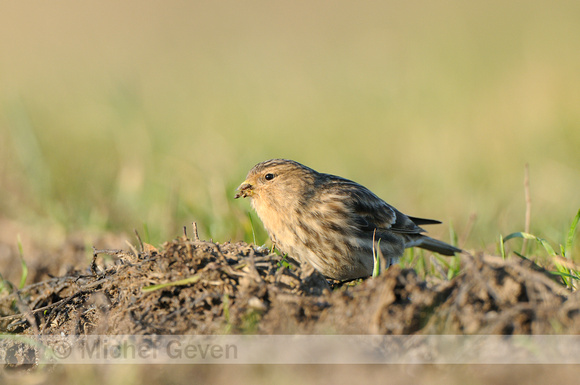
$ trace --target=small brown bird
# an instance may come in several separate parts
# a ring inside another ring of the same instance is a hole
[[[348,280],[370,276],[373,270],[374,260],[373,248],[378,243],[388,265],[396,263],[406,248],[415,246],[446,255],[451,255],[462,250],[421,234],[425,231],[419,225],[439,224],[439,221],[406,216],[385,202],[365,187],[352,181],[333,175],[321,173],[292,160],[272,159],[258,164],[250,170],[245,181],[239,186],[235,198],[250,197],[252,205],[265,227],[272,241],[278,249],[303,263],[309,263],[324,276],[338,280]]]

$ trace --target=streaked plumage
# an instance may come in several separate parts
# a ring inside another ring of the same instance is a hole
[[[385,202],[365,187],[347,179],[328,174],[320,173],[297,162],[283,159],[273,159],[258,164],[251,169],[246,179],[239,187],[236,197],[251,197],[251,203],[264,225],[271,239],[279,250],[304,263],[309,263],[324,276],[339,280],[348,280],[371,275],[373,266],[373,232],[377,242],[380,238],[380,249],[388,264],[396,263],[407,247],[419,247],[447,255],[452,255],[461,250],[445,243],[423,235],[424,230],[418,225],[436,224],[440,221],[406,216]]]

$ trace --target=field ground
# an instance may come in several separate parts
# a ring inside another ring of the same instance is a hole
[[[514,258],[506,260],[488,255],[463,255],[461,273],[450,281],[429,276],[427,281],[420,280],[415,271],[395,265],[378,277],[348,284],[327,281],[316,273],[305,271],[291,261],[241,242],[221,244],[182,237],[166,244],[159,250],[146,244],[125,250],[100,250],[96,255],[95,262],[77,266],[64,275],[51,277],[0,298],[0,330],[21,335],[56,334],[74,335],[93,334],[105,335],[250,334],[505,334],[580,334],[580,297],[530,261]],[[442,376],[452,383],[469,380],[488,381],[502,379],[507,383],[515,378],[512,371],[501,369],[494,371],[485,366],[379,365],[370,366],[354,365],[343,377],[330,374],[327,366],[297,366],[291,377],[303,379],[312,378],[336,379],[337,383],[347,383],[346,379],[369,378],[387,374],[402,384],[409,376],[429,382],[431,375]],[[245,366],[233,365],[236,369],[199,365],[192,369],[177,365],[178,369],[170,371],[165,367],[127,367],[125,376],[132,381],[153,377],[179,382],[192,372],[200,382],[222,380],[241,372],[251,380],[267,381],[273,374],[289,376],[289,366]],[[40,383],[58,378],[69,381],[89,374],[95,382],[117,372],[106,365],[99,368],[58,365],[53,367],[32,369],[32,374]],[[8,365],[0,375],[5,380],[22,379],[23,374],[18,365]],[[535,382],[544,377],[541,365],[530,368],[520,365]],[[570,365],[557,372],[562,379],[571,378],[577,371]],[[44,309],[31,316],[28,309]]]

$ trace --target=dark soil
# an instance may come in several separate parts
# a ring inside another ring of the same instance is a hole
[[[142,249],[96,251],[94,263],[66,274],[41,281],[0,297],[0,332],[24,334],[213,334],[217,333],[300,334],[547,334],[580,332],[580,302],[578,294],[569,292],[530,261],[518,259],[505,260],[489,255],[463,256],[462,274],[450,281],[422,281],[413,270],[394,266],[377,278],[346,284],[328,282],[316,272],[305,270],[292,261],[245,243],[215,243],[183,238],[165,243],[160,251],[146,244]],[[159,288],[151,285],[172,284]]]

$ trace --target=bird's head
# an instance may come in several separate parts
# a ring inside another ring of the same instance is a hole
[[[257,200],[280,201],[291,201],[293,196],[302,191],[315,177],[316,171],[313,170],[295,161],[283,159],[272,159],[258,164],[250,170],[245,180],[237,189],[236,199],[242,197],[251,197],[253,202]]]

